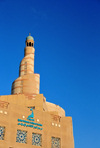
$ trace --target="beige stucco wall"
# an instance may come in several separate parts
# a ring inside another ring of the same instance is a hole
[[[1,96],[0,97],[0,126],[5,126],[5,135],[4,140],[0,140],[0,148],[11,148],[9,147],[16,148],[38,148],[38,146],[36,146],[32,145],[32,132],[42,134],[42,148],[51,148],[51,137],[57,137],[61,139],[61,148],[74,148],[73,132],[72,119],[71,117],[66,117],[62,116],[62,117],[58,115],[53,113],[52,115],[50,112],[50,110],[46,111],[43,110],[44,105],[43,104],[46,103],[45,106],[46,106],[46,104],[49,104],[45,102],[44,98],[42,94],[37,95],[34,100],[30,100],[26,99],[25,95],[21,94],[17,95]],[[16,125],[18,124],[18,119],[23,119],[23,116],[25,116],[24,120],[27,120],[28,114],[29,116],[31,112],[29,108],[26,107],[35,106],[34,113],[34,118],[37,123],[37,119],[39,119],[38,123],[42,124],[43,126],[43,130],[36,129],[29,127],[24,127],[20,125]],[[23,130],[27,131],[27,144],[17,143],[16,141],[16,137],[17,129]],[[1,105],[2,103],[6,105]],[[8,105],[7,105],[4,103],[8,103]],[[59,112],[58,110],[57,108],[57,112]],[[1,112],[2,110],[2,114]],[[6,111],[6,115],[5,113]]]

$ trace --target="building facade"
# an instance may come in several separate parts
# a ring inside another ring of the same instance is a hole
[[[0,148],[74,148],[73,128],[72,123],[72,117],[66,117],[65,115],[65,111],[59,106],[52,103],[47,102],[45,97],[41,94],[39,93],[40,83],[40,75],[34,73],[34,51],[35,53],[34,45],[34,41],[33,37],[29,35],[26,39],[26,46],[24,50],[24,57],[21,62],[19,68],[19,77],[12,83],[11,94],[12,95],[0,96]]]

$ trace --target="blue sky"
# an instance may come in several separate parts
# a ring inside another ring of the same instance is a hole
[[[0,69],[1,67],[0,76],[0,95],[9,95],[11,91],[11,85],[14,80],[18,77],[19,65],[24,55],[25,40],[30,31],[35,41],[35,73],[40,73],[40,93],[43,93],[47,100],[61,106],[66,112],[66,116],[72,116],[73,120],[73,127],[75,144],[75,148],[100,148],[100,0],[52,0],[48,1],[20,0],[15,1],[11,0],[0,0]]]

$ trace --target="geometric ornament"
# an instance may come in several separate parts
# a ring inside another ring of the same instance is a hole
[[[27,143],[27,131],[17,130],[17,133],[16,142],[21,143]]]
[[[32,145],[41,146],[42,146],[42,135],[41,134],[33,133],[32,134]]]
[[[60,138],[51,137],[53,138],[50,140],[52,140],[52,144],[51,148],[60,148]]]
[[[6,127],[0,126],[0,140],[4,140],[5,128]]]

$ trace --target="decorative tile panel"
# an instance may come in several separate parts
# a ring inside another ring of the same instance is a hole
[[[42,135],[41,134],[33,133],[32,134],[32,145],[41,146],[42,146]]]
[[[60,138],[58,138],[52,137],[51,140],[52,140],[51,145],[52,145],[51,148],[60,148]]]
[[[16,142],[21,143],[27,143],[27,131],[17,130],[17,133]]]
[[[0,140],[4,140],[5,128],[6,127],[0,126]]]

